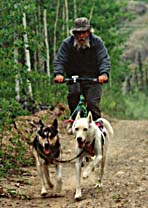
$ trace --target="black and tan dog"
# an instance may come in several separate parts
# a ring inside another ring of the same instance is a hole
[[[39,129],[35,138],[34,137],[33,146],[33,155],[35,156],[37,169],[39,176],[40,176],[42,188],[41,189],[41,195],[44,196],[47,194],[47,186],[50,186],[48,187],[53,188],[53,184],[51,183],[49,170],[48,167],[51,164],[55,164],[56,168],[57,179],[55,180],[57,181],[56,188],[56,192],[60,192],[62,187],[62,168],[60,163],[56,162],[57,160],[61,159],[61,149],[60,140],[58,134],[58,123],[56,118],[53,122],[53,124],[49,126],[45,126],[40,119],[39,124]]]

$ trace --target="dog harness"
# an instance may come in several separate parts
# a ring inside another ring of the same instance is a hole
[[[88,145],[87,142],[84,148],[86,152],[92,156],[93,156],[97,153],[96,152],[94,148],[95,142],[95,138],[92,143]]]
[[[95,138],[94,138],[91,144],[87,143],[86,142],[85,147],[84,145],[83,147],[84,143],[79,143],[79,148],[83,148],[85,152],[86,151],[89,155],[93,156],[96,155],[96,152],[94,148],[95,144]],[[106,134],[107,133],[103,132],[103,125],[101,121],[97,122],[96,123],[96,124],[101,131],[102,132],[101,135],[101,141],[102,151],[103,153],[104,140],[105,140],[104,136],[105,138]]]

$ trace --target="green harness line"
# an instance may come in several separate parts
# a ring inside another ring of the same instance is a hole
[[[85,99],[83,95],[80,95],[80,99],[78,104],[75,109],[71,115],[71,118],[75,119],[76,116],[79,111],[82,112],[84,117],[88,117],[87,116],[88,113],[87,108],[85,104]]]

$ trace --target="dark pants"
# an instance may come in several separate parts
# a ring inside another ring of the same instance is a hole
[[[69,92],[68,95],[68,104],[72,114],[76,107],[78,103],[80,98],[80,94],[82,94],[85,98],[87,105],[87,110],[92,112],[93,118],[93,120],[95,120],[101,117],[101,112],[99,106],[100,101],[101,99],[102,89],[100,84],[96,83],[90,83],[82,82],[84,83],[79,83],[69,84],[68,87]]]

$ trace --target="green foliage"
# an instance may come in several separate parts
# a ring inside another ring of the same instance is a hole
[[[121,118],[125,118],[125,112],[126,110],[125,105],[126,107],[124,98],[119,90],[113,89],[107,86],[105,86],[103,92],[103,94],[101,102],[101,108],[103,112],[111,116],[112,117]]]
[[[28,155],[26,154],[28,150],[28,145],[23,142],[16,134],[16,136],[9,139],[9,144],[5,145],[6,144],[1,145],[0,152],[1,163],[0,166],[0,177],[2,177],[6,175],[7,174],[15,174],[21,172],[21,168],[25,166],[30,166],[32,163],[32,158]]]
[[[136,91],[132,93],[132,96],[130,93],[126,95],[125,96],[124,98],[126,106],[126,117],[128,117],[136,119],[148,119],[148,98],[143,92],[139,91]]]
[[[10,125],[13,121],[14,118],[18,116],[25,115],[29,114],[29,112],[25,110],[23,110],[22,106],[15,100],[12,98],[8,100],[4,98],[1,98],[0,101],[0,133],[5,127],[6,126],[10,126]]]

